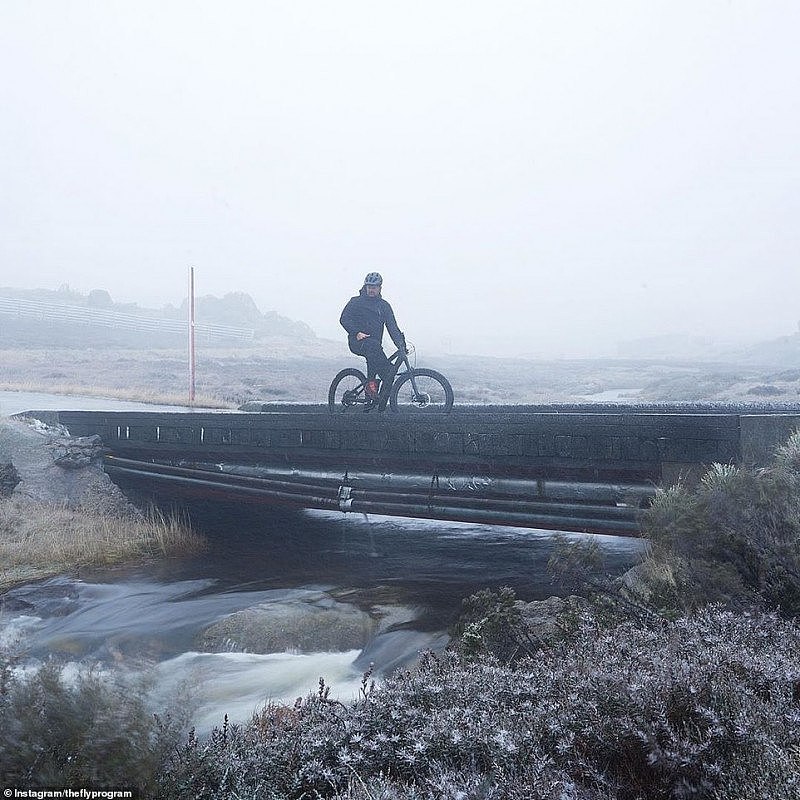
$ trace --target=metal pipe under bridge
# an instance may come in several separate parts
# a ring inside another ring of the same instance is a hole
[[[332,415],[322,406],[264,405],[256,412],[107,412],[85,411],[29,412],[44,421],[65,425],[72,436],[100,435],[106,448],[105,469],[118,484],[152,491],[175,500],[196,496],[298,507],[629,536],[639,535],[641,513],[659,487],[697,479],[712,462],[756,465],[768,463],[774,450],[800,425],[800,408],[777,410],[728,407],[556,406],[461,407],[446,415],[404,414]]]

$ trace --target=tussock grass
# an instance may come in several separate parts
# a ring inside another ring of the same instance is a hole
[[[800,616],[800,433],[796,432],[776,451],[772,464],[765,468],[753,469],[725,464],[713,464],[697,486],[676,485],[658,493],[644,519],[644,532],[651,545],[650,555],[644,566],[643,577],[652,596],[648,599],[659,610],[687,612],[710,602],[720,603],[734,609],[767,608],[788,617]]]
[[[188,554],[204,549],[204,540],[190,529],[186,522],[176,517],[168,517],[155,510],[139,515],[114,516],[83,507],[70,508],[65,505],[36,503],[25,498],[13,498],[0,502],[0,589],[29,580],[48,576],[85,566],[109,565],[140,557]]]

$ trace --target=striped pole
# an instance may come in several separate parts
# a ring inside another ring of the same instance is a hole
[[[188,321],[189,351],[189,403],[193,404],[195,400],[195,310],[194,287],[194,268],[190,266],[189,271]]]

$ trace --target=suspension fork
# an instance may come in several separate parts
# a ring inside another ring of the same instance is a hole
[[[416,377],[412,369],[407,365],[408,370],[410,374],[410,382],[412,386],[413,390],[413,395],[415,398],[419,396],[419,390],[416,383]]]
[[[416,377],[414,371],[410,366],[407,354],[403,354],[398,361],[397,369],[395,372],[395,379],[401,363],[405,365],[407,371],[410,376],[410,381],[413,391],[413,395],[415,398],[419,396],[419,390],[416,383]]]

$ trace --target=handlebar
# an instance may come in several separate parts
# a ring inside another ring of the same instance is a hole
[[[391,362],[393,362],[401,360],[405,358],[409,355],[415,352],[415,348],[413,344],[406,342],[405,352],[399,348],[391,355],[387,358]]]

